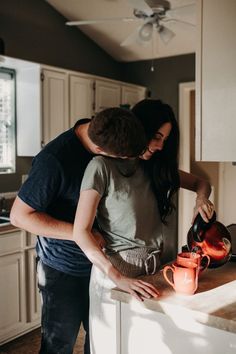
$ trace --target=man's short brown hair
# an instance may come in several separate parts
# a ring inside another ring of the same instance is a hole
[[[147,144],[145,133],[141,124],[132,112],[122,108],[115,107],[104,110],[100,112],[91,120],[88,131],[89,138],[106,153],[120,157],[136,157],[143,153]]]

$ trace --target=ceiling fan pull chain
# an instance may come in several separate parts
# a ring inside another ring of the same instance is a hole
[[[152,40],[152,44],[151,42],[152,48],[152,54],[151,67],[150,71],[153,72],[155,71],[154,64],[154,37],[155,37],[153,32]]]

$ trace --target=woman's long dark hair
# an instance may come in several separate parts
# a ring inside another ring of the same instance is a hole
[[[160,100],[148,99],[144,99],[135,105],[132,109],[132,111],[141,122],[145,130],[148,141],[149,141],[155,137],[155,135],[162,125],[168,122],[171,123],[172,127],[169,137],[165,142],[161,151],[157,151],[151,158],[151,159],[142,163],[145,170],[149,174],[154,192],[156,196],[161,217],[162,222],[166,224],[166,217],[174,210],[173,196],[179,188],[180,184],[178,169],[179,132],[179,128],[173,111],[171,107]]]

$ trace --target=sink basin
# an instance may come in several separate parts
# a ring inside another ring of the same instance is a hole
[[[10,225],[10,218],[5,216],[0,216],[0,227],[3,226]]]

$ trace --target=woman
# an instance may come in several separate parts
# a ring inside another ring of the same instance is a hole
[[[193,214],[192,222],[199,212],[206,223],[213,213],[214,207],[209,198],[211,191],[211,187],[208,182],[192,174],[179,170],[178,169],[179,130],[175,116],[170,106],[159,100],[149,99],[144,99],[138,103],[133,107],[132,111],[142,124],[149,142],[145,153],[140,157],[145,161],[143,165],[149,176],[151,178],[153,189],[156,195],[161,216],[162,222],[166,223],[166,218],[172,211],[174,206],[173,201],[173,196],[180,187],[193,191],[197,193],[196,202]]]
[[[129,292],[137,298],[157,296],[157,291],[139,280],[129,278],[156,272],[160,266],[160,259],[163,247],[162,223],[166,223],[166,218],[173,209],[172,197],[182,183],[186,188],[197,191],[198,196],[199,209],[206,220],[211,216],[212,210],[208,209],[210,188],[209,184],[194,176],[181,172],[179,177],[177,161],[178,141],[179,136],[177,123],[169,106],[163,104],[158,101],[154,101],[161,113],[147,115],[148,119],[142,120],[138,109],[144,105],[134,107],[134,112],[141,121],[145,129],[149,142],[147,149],[143,154],[141,163],[134,159],[125,159],[125,155],[108,155],[103,150],[102,155],[113,156],[105,158],[101,156],[94,158],[87,167],[84,177],[74,225],[74,239],[87,256],[97,267],[93,267],[90,284],[90,332],[91,354],[103,354],[105,349],[109,354],[116,353],[116,336],[115,323],[116,316],[114,302],[110,298],[110,289],[117,286]],[[106,242],[104,254],[92,237],[91,228],[96,214],[100,226]],[[88,133],[91,139],[96,144],[96,131]],[[148,106],[153,104],[148,100]],[[145,102],[145,110],[148,110]]]

